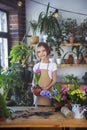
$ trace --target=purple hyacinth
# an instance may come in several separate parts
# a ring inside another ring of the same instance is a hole
[[[42,90],[40,93],[40,96],[46,96],[46,90]]]
[[[46,96],[51,99],[52,98],[52,94],[48,89],[46,92]]]
[[[52,93],[48,90],[42,90],[40,93],[41,96],[47,96],[48,98],[52,98]]]

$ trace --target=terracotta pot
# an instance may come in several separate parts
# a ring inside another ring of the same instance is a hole
[[[74,43],[75,38],[72,36],[70,38],[69,36],[69,41],[70,43]]]
[[[40,96],[40,93],[42,89],[41,87],[34,87],[33,90],[34,95],[39,96]]]
[[[80,64],[82,60],[83,59],[76,59],[76,64]]]
[[[63,62],[64,64],[68,64],[68,59],[64,59]]]
[[[30,40],[32,44],[37,44],[39,41],[39,37],[37,36],[32,36]]]
[[[84,60],[86,64],[87,62],[87,57],[84,57]]]
[[[74,59],[72,54],[71,53],[68,57],[68,62],[69,64],[73,64],[74,63]]]

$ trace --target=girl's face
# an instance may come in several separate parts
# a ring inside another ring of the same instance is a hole
[[[39,59],[44,60],[46,60],[48,56],[47,55],[46,49],[42,46],[41,46],[39,47],[38,47],[37,51],[37,55]]]

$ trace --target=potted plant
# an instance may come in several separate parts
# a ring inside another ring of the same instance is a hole
[[[87,42],[87,19],[84,19],[82,23],[80,23],[80,25],[78,27],[78,34],[79,34],[81,38],[80,41],[83,42]]]
[[[3,88],[3,94],[5,99],[7,99],[10,89],[11,90],[13,91],[14,94],[16,88],[20,88],[18,87],[21,86],[21,90],[24,85],[24,82],[22,76],[23,71],[23,67],[22,67],[18,65],[19,66],[14,65],[10,65],[12,66],[8,67],[8,69],[4,70],[3,69],[0,75],[0,88]]]
[[[77,82],[77,77],[72,74],[68,74],[64,76],[64,80],[66,84],[67,83],[68,85],[68,83],[72,83],[73,80],[76,80]]]
[[[66,20],[64,23],[62,31],[63,29],[64,31],[67,36],[70,43],[74,43],[75,38],[77,29],[77,23],[76,19],[69,18],[67,19]]]
[[[32,34],[31,39],[30,39],[32,44],[34,44],[38,43],[39,39],[39,36],[36,36],[36,34],[38,27],[38,22],[35,20],[33,20],[28,23],[30,23],[30,27],[32,31]]]
[[[83,79],[85,84],[87,84],[87,72],[84,72],[86,73],[82,76],[82,80]]]
[[[76,57],[76,61],[74,61],[78,64],[81,63],[83,58],[83,53],[85,52],[84,45],[83,47],[79,46],[73,46],[72,49],[73,54],[74,53]]]
[[[84,56],[84,60],[87,65],[87,51],[86,51]]]
[[[16,62],[18,62],[22,65],[25,65],[27,60],[31,54],[32,52],[32,51],[28,45],[26,43],[22,42],[17,42],[12,48],[10,52],[9,59],[10,57],[10,63],[13,64]]]
[[[55,48],[56,53],[57,51],[57,56],[58,56],[56,60],[57,60],[57,64],[61,64],[62,62],[62,56],[61,58],[63,51],[64,53],[64,51],[58,43]]]
[[[0,92],[0,121],[4,120],[10,116],[10,112],[7,107],[5,98],[4,97]]]
[[[32,104],[33,100],[32,102],[32,95],[33,97],[32,93],[30,93],[28,86],[27,84],[26,86],[25,74],[24,67],[19,64],[13,64],[4,71],[3,70],[0,74],[0,88],[3,88],[3,94],[5,101],[6,99],[7,105],[9,105],[14,104],[18,106],[22,106],[20,105],[24,106],[27,105],[25,106],[29,105],[28,106]]]
[[[43,11],[39,14],[38,21],[38,25],[40,32],[41,33],[42,33],[48,37],[49,37],[49,41],[50,39],[50,38],[54,37],[56,35],[61,35],[61,31],[57,18],[56,19],[53,15],[53,12],[50,11],[49,13],[50,2],[49,4],[48,2],[47,8],[45,12]]]

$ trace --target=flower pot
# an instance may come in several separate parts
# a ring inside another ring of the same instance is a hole
[[[56,60],[57,64],[61,64],[62,59],[61,58],[57,58]]]
[[[32,36],[30,40],[31,42],[31,44],[37,44],[39,41],[39,36]]]
[[[70,38],[69,36],[69,41],[70,43],[74,43],[75,38],[72,36]]]
[[[34,95],[39,96],[40,96],[40,93],[42,89],[41,87],[34,87],[33,90]]]
[[[75,64],[80,64],[82,60],[83,59],[75,59]]]
[[[84,57],[84,60],[86,64],[87,62],[87,57]]]
[[[69,64],[73,64],[74,63],[74,59],[72,54],[69,54],[68,58],[68,62]]]

